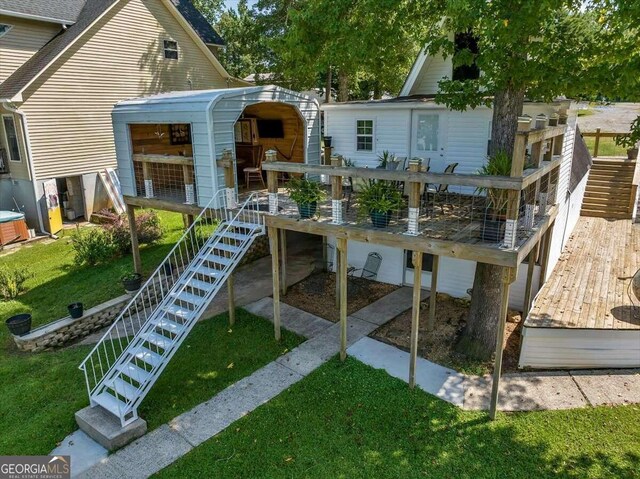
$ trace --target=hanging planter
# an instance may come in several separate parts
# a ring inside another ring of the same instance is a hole
[[[26,334],[30,331],[31,327],[32,315],[28,313],[21,314],[15,315],[6,320],[5,323],[12,334],[18,336],[22,336]]]
[[[83,313],[83,303],[79,302],[77,302],[69,305],[68,306],[69,313],[72,318],[76,319],[82,317]]]

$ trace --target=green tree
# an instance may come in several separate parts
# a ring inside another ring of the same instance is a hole
[[[217,23],[217,28],[225,42],[225,47],[220,56],[220,60],[231,75],[239,78],[243,78],[250,74],[255,73],[260,60],[256,52],[259,52],[259,38],[255,26],[254,16],[248,6],[247,0],[239,0],[236,10],[228,9],[221,14]]]
[[[194,5],[211,25],[216,25],[217,22],[224,10],[224,0],[192,0],[193,5]]]
[[[491,154],[502,152],[512,155],[517,127],[517,117],[522,114],[525,97],[535,100],[550,100],[560,95],[574,96],[593,93],[631,95],[638,92],[638,39],[637,22],[630,22],[631,9],[636,12],[638,2],[559,0],[494,0],[490,2],[479,0],[459,0],[446,2],[431,0],[423,3],[424,8],[420,20],[428,28],[423,40],[428,52],[453,57],[454,67],[476,65],[482,73],[478,78],[462,80],[444,79],[439,83],[438,101],[455,110],[463,110],[481,105],[493,106]],[[480,263],[476,267],[470,313],[466,329],[458,347],[466,353],[481,358],[488,358],[495,348],[502,287],[503,267]],[[477,43],[477,49],[466,48],[456,51],[453,33],[472,34]]]

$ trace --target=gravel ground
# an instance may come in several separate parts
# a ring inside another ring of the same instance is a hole
[[[636,117],[640,115],[640,103],[617,103],[610,105],[590,105],[587,109],[594,111],[594,114],[582,116],[578,118],[578,124],[582,132],[595,132],[598,127],[603,131],[610,132],[624,132],[629,131],[630,124]]]

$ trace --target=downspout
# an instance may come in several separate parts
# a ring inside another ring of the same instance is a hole
[[[38,193],[36,183],[35,169],[34,168],[32,158],[33,158],[30,140],[27,117],[25,113],[17,108],[11,106],[6,100],[3,104],[3,108],[11,112],[20,116],[27,156],[27,162],[29,169],[34,194],[34,198],[37,212],[38,222],[41,231],[51,237],[56,237],[45,229],[41,210],[38,199]]]

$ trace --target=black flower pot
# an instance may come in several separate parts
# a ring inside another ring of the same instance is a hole
[[[142,280],[142,275],[138,273],[134,273],[131,277],[127,279],[123,279],[122,282],[124,289],[128,292],[135,292],[139,290],[141,286]]]
[[[83,303],[79,302],[77,302],[69,305],[68,306],[69,313],[72,318],[76,319],[82,317],[83,313]]]
[[[31,328],[32,315],[28,313],[20,314],[8,318],[5,322],[9,330],[13,335],[20,336],[27,334]]]
[[[327,147],[332,147],[332,137],[330,136],[324,136],[324,146]]]
[[[308,219],[312,217],[316,214],[317,208],[317,202],[298,204],[298,208],[299,214],[302,219]]]
[[[370,214],[371,221],[374,227],[379,228],[385,228],[389,225],[392,215],[392,211],[383,212],[377,211],[371,211]]]
[[[481,235],[481,239],[486,242],[494,243],[498,243],[502,241],[504,237],[505,231],[505,219],[491,219],[485,218],[482,228]]]
[[[164,264],[163,265],[163,271],[165,275],[172,275],[172,274],[174,270],[174,265],[171,263],[166,263]]]

